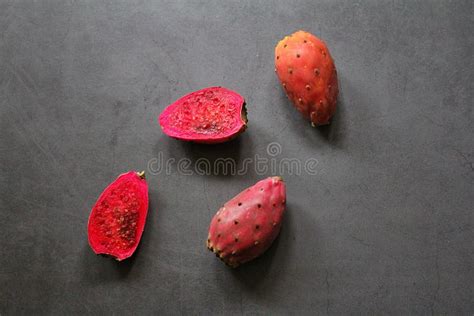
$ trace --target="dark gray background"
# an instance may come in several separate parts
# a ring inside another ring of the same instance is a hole
[[[474,180],[473,135],[473,1],[344,1],[35,1],[0,1],[0,190],[0,314],[32,313],[57,314],[75,313],[244,314],[354,314],[377,313],[406,314],[474,314],[473,229]],[[141,245],[133,259],[120,263],[94,255],[87,243],[86,224],[90,210],[101,191],[122,171],[147,169],[147,162],[162,153],[164,158],[214,159],[226,156],[240,161],[258,154],[265,157],[267,144],[276,141],[282,146],[279,158],[318,159],[318,175],[287,176],[288,208],[281,235],[269,252],[259,259],[236,270],[229,269],[204,248],[209,221],[220,205],[264,176],[250,172],[244,176],[184,176],[173,170],[172,174],[149,175],[150,213]],[[341,93],[337,114],[331,126],[315,130],[290,106],[273,72],[273,49],[279,38],[302,28],[326,40],[337,66]],[[193,145],[166,138],[155,121],[163,108],[184,94],[211,85],[223,85],[241,93],[248,101],[249,129],[235,141],[219,146]]]

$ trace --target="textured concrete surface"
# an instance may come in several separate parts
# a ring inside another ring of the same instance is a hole
[[[473,58],[473,1],[360,1],[18,1],[0,0],[0,314],[163,314],[329,314],[474,314],[474,255]],[[174,158],[205,159],[232,158],[238,163],[257,154],[268,158],[267,147],[273,141],[282,147],[272,158],[318,159],[317,174],[284,175],[288,189],[288,210],[281,236],[265,256],[234,271],[226,267],[204,248],[208,224],[215,211],[226,200],[264,176],[252,171],[236,176],[220,174],[186,176],[174,170],[148,176],[151,197],[150,214],[140,248],[133,259],[120,263],[94,255],[87,244],[86,224],[90,210],[101,190],[120,173],[132,169],[147,169],[149,160]],[[338,112],[332,126],[318,130],[310,127],[289,104],[273,72],[273,47],[280,38],[302,27],[327,41],[338,68],[341,94]],[[248,99],[249,130],[234,142],[214,147],[186,144],[164,137],[155,120],[163,108],[183,94],[210,85],[223,85],[236,90]]]

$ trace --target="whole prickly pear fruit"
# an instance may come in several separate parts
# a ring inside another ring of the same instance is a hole
[[[228,265],[234,268],[259,256],[268,249],[279,233],[285,208],[286,200],[286,188],[283,180],[279,177],[270,177],[256,183],[255,185],[243,191],[226,203],[216,214],[213,218],[210,224],[207,245],[208,249],[212,251],[223,261]]]
[[[314,35],[300,30],[291,35],[287,36],[279,42],[275,48],[275,70],[280,81],[288,97],[291,99],[297,110],[310,120],[313,126],[329,124],[331,116],[335,113],[338,93],[338,87],[337,74],[334,62],[325,43]]]

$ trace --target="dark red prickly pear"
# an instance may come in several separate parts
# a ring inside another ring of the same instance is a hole
[[[223,261],[228,265],[232,267],[236,267],[259,256],[268,249],[279,233],[286,204],[286,189],[285,184],[280,177],[270,177],[256,183],[255,185],[243,191],[226,203],[216,214],[213,218],[210,224],[207,245],[208,249],[212,251]]]

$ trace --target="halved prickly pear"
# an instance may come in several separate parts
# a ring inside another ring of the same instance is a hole
[[[159,118],[159,123],[164,133],[171,137],[186,141],[211,144],[224,142],[233,139],[246,129],[247,121],[245,103],[244,98],[234,91],[221,87],[209,87],[189,94],[184,96],[167,107],[161,114]]]
[[[283,180],[279,177],[270,177],[256,183],[255,185],[243,191],[226,203],[216,214],[213,218],[210,224],[207,245],[208,249],[212,251],[223,261],[228,265],[232,267],[236,267],[259,256],[268,249],[279,233],[284,213],[286,202],[286,188]]]
[[[93,208],[90,215],[88,223],[88,238],[90,246],[96,254],[102,254],[111,256],[120,261],[128,258],[133,255],[140,241],[144,228],[148,210],[148,187],[145,178],[144,172],[138,173],[134,171],[130,171],[121,175],[103,191]]]

